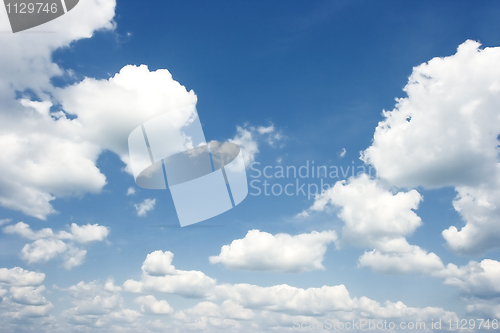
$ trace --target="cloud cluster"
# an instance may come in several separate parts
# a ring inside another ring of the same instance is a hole
[[[291,272],[295,273],[320,269],[324,269],[322,263],[328,244],[338,240],[335,231],[330,231],[318,232],[314,231],[308,234],[300,234],[295,236],[291,236],[283,233],[274,235],[256,230],[250,230],[244,238],[235,240],[229,245],[224,245],[221,249],[219,256],[211,256],[209,259],[211,264],[222,263],[226,268],[239,270],[262,271]]]
[[[21,222],[14,225],[9,225],[3,228],[4,233],[11,234],[16,234],[22,237],[34,241],[24,246],[21,252],[21,257],[29,263],[43,263],[58,257],[63,258],[63,265],[67,270],[83,264],[87,251],[77,246],[77,244],[84,245],[93,242],[104,241],[109,233],[109,229],[103,226],[87,224],[82,226],[72,223],[69,232],[65,231],[54,233],[52,229],[46,228],[37,231],[33,231],[27,223]]]
[[[141,313],[132,309],[124,308],[123,304],[124,302],[120,292],[122,287],[115,286],[113,280],[109,280],[103,285],[95,281],[87,283],[81,282],[63,290],[69,295],[70,300],[74,307],[64,310],[61,315],[68,323],[79,328],[88,327],[96,329],[103,328],[112,329],[117,328],[122,331],[125,328],[138,329],[137,319],[141,317]]]
[[[0,308],[4,317],[6,317],[17,320],[31,318],[44,317],[48,315],[53,306],[43,295],[46,289],[42,284],[45,278],[45,274],[25,270],[19,267],[15,267],[10,269],[4,268],[0,268]]]
[[[217,281],[198,271],[190,271],[178,270],[172,265],[173,255],[170,251],[155,251],[147,256],[142,267],[142,276],[140,281],[130,279],[124,282],[124,290],[133,293],[158,292],[177,294],[193,297],[202,297],[207,295],[215,285]]]
[[[376,271],[386,273],[406,273],[410,272],[429,273],[444,267],[438,256],[433,253],[429,253],[415,245],[410,245],[406,240],[422,223],[420,217],[414,212],[422,199],[421,195],[415,190],[394,193],[389,190],[378,180],[369,178],[365,173],[356,177],[352,177],[347,181],[339,181],[331,188],[316,196],[314,204],[306,211],[300,214],[306,217],[310,212],[323,211],[331,207],[339,207],[338,217],[344,222],[342,229],[342,236],[339,242],[340,246],[347,244],[363,248],[369,248],[374,250],[364,253],[359,260],[360,266],[370,267]]]
[[[500,228],[497,222],[500,217],[500,197],[498,189],[500,184],[500,166],[498,158],[499,149],[500,121],[497,110],[500,103],[500,68],[496,65],[500,60],[500,47],[480,49],[479,42],[468,40],[459,46],[455,55],[443,58],[435,58],[419,66],[415,67],[404,90],[409,97],[399,99],[393,111],[383,111],[384,119],[376,128],[372,145],[362,153],[362,159],[375,167],[378,177],[395,186],[438,188],[452,185],[458,193],[452,205],[467,224],[459,230],[455,225],[443,231],[443,236],[452,251],[463,254],[479,254],[498,247],[500,243]]]
[[[114,29],[113,19],[116,0],[91,0],[80,3],[78,9],[32,30],[52,31],[56,33],[49,34],[18,34],[2,38],[2,47],[8,51],[0,54],[0,104],[2,108],[0,115],[0,148],[4,154],[0,162],[0,206],[12,209],[43,219],[55,212],[50,203],[57,196],[79,195],[86,192],[97,193],[105,183],[105,178],[95,166],[100,147],[82,139],[78,124],[66,118],[63,112],[51,112],[50,108],[54,103],[51,99],[54,89],[50,81],[52,77],[62,75],[71,78],[71,72],[65,72],[56,64],[52,62],[51,55],[55,49],[68,46],[74,40],[91,37],[96,29]],[[6,11],[1,11],[0,16],[0,30],[5,31],[10,30]]]

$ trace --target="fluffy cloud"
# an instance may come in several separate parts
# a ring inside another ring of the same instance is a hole
[[[45,277],[45,273],[38,273],[30,271],[25,270],[19,267],[17,267],[10,269],[4,268],[0,268],[0,283],[2,283],[14,286],[37,286],[42,284]]]
[[[29,263],[44,263],[61,255],[64,267],[68,269],[81,265],[84,261],[87,251],[76,246],[75,243],[86,244],[92,242],[105,240],[109,232],[109,228],[97,225],[98,224],[79,226],[73,222],[70,228],[70,232],[62,231],[58,233],[54,233],[52,229],[46,228],[36,231],[32,230],[29,225],[23,222],[4,227],[3,232],[9,234],[16,234],[27,239],[34,240],[34,242],[24,246],[21,252],[21,257]]]
[[[494,65],[500,61],[500,48],[479,49],[480,44],[470,40],[460,45],[455,55],[444,58],[435,58],[419,66],[415,67],[404,90],[409,96],[398,100],[395,110],[383,112],[385,118],[376,128],[372,146],[365,150],[363,157],[364,161],[373,165],[377,170],[377,175],[395,185],[411,187],[424,186],[432,188],[446,186],[473,186],[496,178],[497,172],[498,136],[500,132],[500,120],[498,116],[498,104],[500,100],[500,68]]]
[[[128,326],[136,330],[138,329],[136,323],[141,314],[135,310],[129,309],[123,307],[123,299],[120,293],[121,288],[114,285],[114,283],[109,279],[104,286],[95,281],[88,283],[81,282],[64,290],[69,294],[72,303],[74,307],[62,312],[62,317],[71,324],[79,326],[85,326],[95,328],[102,328],[109,329],[114,326],[122,330]]]
[[[244,238],[235,240],[229,245],[224,245],[221,249],[221,253],[217,256],[211,256],[209,259],[212,264],[221,263],[227,268],[231,269],[261,271],[298,272],[310,271],[318,269],[324,269],[322,262],[328,244],[337,240],[337,236],[334,231],[314,232],[293,236],[286,234],[280,234],[274,235],[256,230],[250,230]]]
[[[0,115],[0,145],[3,155],[0,165],[0,205],[43,219],[48,215],[55,212],[50,203],[57,196],[79,195],[88,192],[97,193],[105,183],[105,178],[94,165],[100,150],[98,146],[82,140],[76,123],[69,120],[60,112],[49,113],[49,109],[54,103],[49,99],[54,89],[49,80],[55,75],[71,75],[65,72],[56,64],[52,62],[51,55],[55,49],[67,46],[74,40],[91,37],[96,29],[113,29],[115,0],[89,0],[81,3],[76,9],[61,17],[32,30],[54,31],[54,34],[16,34],[15,38],[4,38],[2,46],[9,51],[0,54],[0,102],[3,111]],[[10,30],[6,12],[2,11],[0,15],[0,27],[3,31]],[[26,90],[32,91],[37,96],[32,100]],[[16,94],[23,96],[16,100]]]
[[[429,273],[444,267],[438,256],[433,253],[429,253],[417,246],[408,244],[406,237],[412,234],[422,223],[421,219],[414,211],[422,199],[421,195],[415,190],[404,192],[393,193],[384,187],[382,183],[374,179],[370,179],[368,175],[363,174],[358,177],[352,177],[347,181],[339,181],[331,188],[316,196],[315,201],[311,207],[299,215],[306,216],[311,212],[325,210],[331,207],[340,207],[338,216],[344,223],[342,230],[342,237],[339,244],[349,244],[363,248],[370,248],[374,250],[361,255],[359,262],[360,266],[367,266],[377,271],[387,273],[405,273],[410,272]]]
[[[137,212],[137,216],[146,216],[147,212],[153,210],[156,203],[156,199],[145,199],[142,203],[138,204],[135,204],[134,206]]]
[[[500,68],[494,65],[500,61],[500,47],[480,49],[480,44],[469,40],[459,46],[456,54],[445,58],[435,58],[415,68],[404,90],[409,97],[399,99],[394,110],[383,112],[385,118],[376,128],[372,145],[362,153],[362,159],[376,168],[377,176],[393,185],[405,187],[423,186],[429,188],[452,186],[456,188],[457,194],[453,204],[467,224],[459,230],[453,225],[442,233],[451,251],[472,255],[479,254],[498,247],[500,236],[499,218],[500,196],[498,189],[500,184],[499,149],[500,119],[497,114],[500,101]]]
[[[146,296],[142,296],[135,299],[134,302],[141,305],[141,311],[145,313],[156,314],[169,314],[173,312],[173,308],[169,305],[167,301],[163,300],[158,301],[154,296],[150,295]]]
[[[0,293],[2,300],[0,307],[4,317],[12,318],[17,320],[21,319],[30,318],[44,317],[48,315],[53,306],[43,295],[46,289],[42,284],[45,278],[45,274],[25,270],[19,267],[10,269],[4,268],[0,268]]]
[[[142,277],[140,281],[130,279],[126,281],[123,286],[126,291],[134,293],[157,292],[177,294],[194,297],[205,297],[210,293],[217,282],[200,271],[189,271],[177,270],[171,263],[173,259],[173,254],[168,251],[156,251],[148,255],[142,266]]]
[[[467,223],[466,225],[459,230],[455,226],[451,226],[443,231],[442,234],[447,243],[448,247],[453,251],[462,254],[473,255],[477,255],[493,249],[498,249],[500,246],[500,223],[498,223],[500,216],[500,179],[495,182],[474,188],[468,187],[460,187],[456,188],[457,196],[453,201],[453,205],[455,209]]]
[[[448,264],[446,268],[441,271],[435,273],[436,276],[445,278],[445,284],[451,285],[457,287],[467,295],[470,296],[487,298],[496,297],[500,297],[500,286],[498,282],[500,279],[500,262],[489,259],[485,259],[480,262],[472,261],[467,265],[459,267],[453,264]]]

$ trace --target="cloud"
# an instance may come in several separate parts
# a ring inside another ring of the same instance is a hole
[[[366,252],[359,258],[359,265],[370,267],[376,271],[386,273],[428,273],[444,267],[439,257],[433,253],[429,253],[415,245],[410,245],[405,238],[411,235],[422,223],[420,217],[414,212],[422,199],[421,195],[415,190],[394,193],[386,189],[380,181],[370,178],[365,173],[356,177],[352,177],[347,181],[339,181],[331,188],[318,195],[310,208],[298,215],[307,217],[311,212],[328,210],[331,206],[339,208],[338,216],[344,223],[342,234],[339,245],[348,244],[363,248],[372,248],[372,252]]]
[[[11,219],[0,219],[0,226],[4,225],[5,224],[9,223],[13,220]]]
[[[141,317],[140,313],[134,310],[125,308],[123,306],[124,301],[120,293],[121,288],[115,286],[111,280],[108,280],[104,286],[96,281],[86,283],[82,281],[77,284],[62,290],[69,294],[71,302],[74,306],[62,312],[61,316],[69,323],[78,326],[85,326],[95,328],[108,328],[115,326],[121,330],[130,324],[136,322]],[[132,329],[138,330],[137,326],[132,324]]]
[[[435,273],[435,276],[445,278],[444,284],[455,286],[467,295],[477,297],[485,298],[500,297],[500,286],[498,282],[500,279],[500,262],[490,259],[485,259],[480,262],[470,261],[467,265],[459,267],[453,264],[448,264],[446,268],[441,271]]]
[[[0,310],[3,314],[3,318],[11,318],[16,320],[30,318],[44,317],[48,315],[53,306],[45,297],[43,294],[47,289],[42,284],[46,274],[25,270],[19,267],[10,269],[4,268],[0,268],[0,293],[1,297]],[[8,289],[2,289],[3,286]]]
[[[0,283],[3,283],[14,286],[37,286],[42,284],[45,278],[45,273],[39,273],[31,271],[25,270],[19,267],[16,267],[11,269],[4,268],[0,268]]]
[[[132,195],[135,194],[136,191],[135,190],[133,187],[129,187],[126,194],[128,197],[128,195]]]
[[[16,224],[4,227],[3,232],[9,234],[16,234],[22,237],[31,240],[35,241],[24,246],[21,252],[21,258],[29,263],[44,263],[55,258],[60,256],[63,260],[63,266],[68,270],[76,266],[83,264],[87,251],[76,246],[75,243],[86,244],[105,240],[109,232],[108,228],[97,224],[91,225],[90,224],[79,226],[73,222],[70,228],[70,232],[62,231],[56,234],[49,228],[45,228],[34,232],[27,223],[20,222]]]
[[[442,236],[446,241],[449,248],[456,253],[468,255],[477,255],[500,247],[500,225],[498,221],[500,217],[500,180],[496,182],[474,188],[468,187],[456,187],[457,195],[453,202],[453,206],[456,210],[466,222],[466,225],[459,230],[456,226],[451,226],[442,232]]]
[[[134,206],[137,212],[137,216],[146,216],[147,212],[153,210],[156,202],[156,199],[145,199],[142,203],[138,204],[135,204]]]
[[[173,308],[169,305],[167,301],[163,300],[158,301],[154,296],[150,295],[146,296],[142,296],[135,299],[134,302],[141,305],[141,311],[145,313],[154,314],[169,314],[173,312]]]
[[[328,244],[337,240],[337,234],[333,231],[318,232],[314,231],[309,234],[301,234],[294,236],[282,233],[274,235],[256,230],[250,230],[244,238],[235,240],[229,245],[224,245],[221,249],[219,256],[211,256],[209,259],[211,264],[222,263],[226,268],[239,270],[262,271],[292,272],[297,273],[325,268],[322,263]]]
[[[237,134],[231,139],[228,140],[240,146],[243,152],[243,156],[246,166],[249,167],[255,160],[256,155],[259,153],[259,141],[263,140],[272,147],[274,147],[279,143],[283,143],[284,135],[271,124],[270,126],[266,127],[261,126],[255,127],[247,125],[243,126],[237,126]]]
[[[443,268],[443,264],[440,258],[435,253],[429,253],[417,246],[408,244],[405,240],[401,239],[402,248],[392,252],[384,252],[376,249],[369,252],[365,252],[359,259],[359,267],[369,267],[378,272],[383,273],[411,273],[430,274]]]
[[[500,119],[498,115],[498,105],[500,101],[499,67],[493,65],[500,61],[500,47],[480,49],[479,42],[468,40],[459,46],[456,54],[443,58],[435,58],[414,68],[408,83],[404,89],[408,96],[397,100],[396,107],[391,111],[383,111],[384,119],[376,128],[372,145],[362,153],[362,160],[374,166],[379,178],[394,186],[437,188],[448,186],[456,187],[457,195],[453,203],[455,209],[467,224],[459,230],[455,225],[442,232],[450,250],[460,254],[477,255],[499,247],[500,228],[497,222],[500,217],[500,190],[500,166],[498,158],[499,149]]]
[[[346,155],[346,151],[347,152],[345,148],[344,147],[340,153],[339,152],[339,157],[342,158]]]
[[[125,291],[135,293],[158,292],[176,294],[192,297],[206,297],[216,284],[216,281],[199,271],[188,271],[178,270],[170,264],[173,259],[173,254],[168,251],[156,251],[148,255],[142,266],[142,276],[140,282],[129,278],[123,285]]]
[[[116,4],[114,0],[90,0],[79,4],[78,9],[32,30],[53,31],[53,34],[16,34],[15,38],[4,38],[2,46],[10,51],[0,54],[0,103],[3,111],[0,115],[0,148],[4,154],[0,164],[0,205],[42,219],[55,212],[50,203],[55,197],[96,193],[105,185],[105,178],[95,166],[100,147],[80,139],[78,125],[57,112],[49,113],[49,108],[56,103],[50,100],[54,89],[50,81],[52,77],[63,75],[70,79],[70,73],[65,71],[52,61],[52,53],[55,49],[69,46],[72,41],[90,37],[96,29],[114,29],[113,17]],[[1,11],[0,24],[2,31],[9,30],[6,12]],[[28,90],[36,96],[31,99]]]

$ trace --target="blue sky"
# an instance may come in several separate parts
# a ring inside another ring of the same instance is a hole
[[[64,16],[26,32],[11,34],[6,14],[1,12],[0,99],[0,300],[0,327],[2,332],[108,332],[205,331],[209,332],[302,331],[328,331],[327,320],[364,322],[425,323],[426,328],[408,331],[438,332],[431,324],[441,320],[444,328],[463,319],[475,319],[476,329],[481,318],[491,323],[500,321],[500,253],[500,182],[498,154],[500,91],[500,2],[295,1],[196,1],[143,3],[131,1],[83,0]],[[146,121],[181,106],[195,103],[206,139],[240,144],[247,163],[249,196],[235,208],[200,223],[181,229],[170,191],[142,189],[135,184],[128,158],[127,138],[131,130]],[[297,168],[312,164],[349,172],[338,177],[275,177],[280,168]],[[290,183],[294,195],[255,195],[265,180],[278,191]],[[314,189],[322,180],[333,188],[308,197],[307,187]],[[305,195],[296,192],[297,181],[305,186]],[[273,176],[258,175],[267,166]]]

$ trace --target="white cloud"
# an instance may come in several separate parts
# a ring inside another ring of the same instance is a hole
[[[259,141],[263,140],[267,142],[270,146],[274,147],[278,142],[282,142],[284,138],[283,134],[272,125],[266,127],[260,126],[256,128],[252,126],[246,125],[242,127],[237,125],[237,134],[231,139],[228,140],[240,146],[243,152],[243,156],[246,166],[249,167],[255,160],[256,155],[259,153]]]
[[[122,331],[128,325],[136,322],[142,315],[138,312],[134,310],[125,308],[123,306],[124,301],[120,293],[120,288],[115,286],[111,280],[108,280],[104,286],[95,281],[89,283],[81,282],[68,288],[64,289],[70,296],[73,307],[62,312],[62,317],[71,324],[79,326],[84,326],[103,329],[107,331],[112,327]],[[132,324],[131,329],[137,331],[138,327]]]
[[[404,192],[393,193],[385,188],[378,180],[370,179],[368,175],[363,174],[358,177],[352,177],[347,181],[339,181],[331,188],[316,196],[315,201],[309,209],[298,215],[303,216],[308,216],[310,212],[327,210],[331,206],[341,208],[337,216],[344,222],[340,244],[349,244],[363,248],[373,248],[372,252],[365,252],[359,259],[360,266],[367,266],[377,271],[387,273],[405,273],[412,272],[425,274],[444,267],[439,257],[433,253],[429,253],[417,246],[408,244],[406,237],[411,235],[422,223],[421,219],[414,211],[422,199],[421,195],[415,190]]]
[[[23,248],[21,252],[22,252],[22,259],[26,260],[29,263],[44,263],[53,258],[67,251],[68,247],[67,244],[60,240],[56,239],[39,239],[30,244],[26,244]]]
[[[320,269],[324,269],[322,263],[328,244],[337,240],[337,234],[333,231],[318,232],[314,231],[309,234],[301,234],[294,236],[286,234],[278,234],[274,235],[256,230],[250,230],[244,238],[235,240],[229,245],[224,245],[221,249],[219,256],[211,256],[209,259],[212,264],[221,263],[227,268],[232,269],[258,271],[299,272],[310,271]]]
[[[0,310],[3,314],[2,318],[12,318],[18,320],[28,318],[44,317],[48,315],[53,306],[43,295],[46,289],[42,284],[46,274],[25,270],[19,267],[10,269],[4,268],[0,268],[0,287],[5,287],[8,289],[1,289],[0,293],[2,299],[0,303]]]
[[[141,268],[144,273],[153,276],[171,275],[176,273],[175,267],[171,263],[173,259],[173,253],[169,251],[155,251],[149,254],[148,254]]]
[[[16,267],[11,269],[4,268],[0,268],[0,283],[3,283],[14,286],[37,286],[42,284],[45,278],[45,273],[39,273],[31,271],[25,270],[19,267]]]
[[[9,223],[13,220],[11,219],[0,219],[0,226],[4,225],[5,224]]]
[[[346,151],[347,152],[345,148],[344,147],[340,153],[339,152],[339,157],[342,158],[346,155]]]
[[[153,210],[156,202],[156,199],[145,199],[142,203],[138,204],[135,204],[134,206],[137,212],[137,216],[146,216],[147,212]]]
[[[479,49],[480,44],[470,40],[460,45],[455,55],[444,58],[435,58],[419,66],[415,67],[404,90],[409,96],[398,100],[395,110],[384,112],[385,119],[378,126],[375,132],[373,143],[363,154],[363,159],[377,168],[377,175],[395,185],[412,187],[423,186],[432,188],[444,186],[473,186],[496,177],[498,160],[497,137],[500,132],[500,120],[498,116],[498,104],[500,100],[500,87],[498,79],[500,75],[500,68],[493,65],[500,61],[500,48]]]
[[[133,187],[129,187],[126,194],[128,197],[128,195],[132,195],[136,193],[136,191]]]
[[[456,187],[457,195],[453,202],[453,206],[467,224],[459,230],[456,226],[451,226],[443,231],[442,234],[447,243],[448,247],[453,251],[462,254],[473,255],[477,255],[493,249],[498,249],[500,246],[500,223],[498,223],[500,216],[500,178],[497,182],[473,188],[469,187]]]
[[[123,285],[125,291],[135,293],[158,292],[177,294],[194,297],[203,297],[209,294],[217,282],[200,271],[188,271],[178,270],[170,264],[174,255],[168,251],[156,251],[148,255],[142,266],[143,273],[140,282],[129,278]]]
[[[384,252],[375,249],[369,252],[365,252],[359,259],[359,265],[369,267],[378,272],[385,273],[413,273],[430,274],[443,268],[443,264],[440,258],[435,253],[429,253],[417,246],[408,244],[405,240],[401,239],[402,247],[393,252]]]
[[[500,119],[497,114],[500,101],[500,67],[493,65],[500,61],[500,47],[480,49],[480,43],[469,40],[459,46],[456,54],[445,58],[435,58],[415,68],[404,90],[409,97],[398,99],[394,110],[383,112],[385,118],[376,128],[372,145],[362,153],[362,159],[375,167],[378,177],[395,186],[437,188],[447,186],[454,186],[458,194],[453,203],[455,208],[467,224],[459,230],[455,225],[443,231],[443,236],[451,250],[461,254],[476,255],[499,247],[500,228],[497,222],[500,217],[500,190],[500,166],[498,158],[499,149]]]
[[[54,119],[48,112],[49,107],[54,103],[49,100],[54,88],[49,81],[52,77],[58,75],[68,75],[58,65],[52,62],[51,55],[55,49],[69,46],[72,41],[90,37],[95,29],[113,29],[115,0],[90,0],[79,4],[78,8],[65,15],[32,30],[53,31],[53,34],[16,34],[15,38],[3,38],[2,47],[10,51],[0,54],[0,102],[3,111],[0,115],[0,148],[4,154],[0,164],[0,205],[7,208],[21,211],[28,215],[44,219],[55,211],[50,203],[56,196],[78,195],[88,192],[97,193],[105,183],[105,178],[95,166],[100,147],[81,140],[77,124],[54,112]],[[9,30],[6,12],[2,11],[0,15],[0,30]],[[30,101],[24,92],[28,89],[35,93],[42,101]],[[25,96],[16,101],[16,92]]]
[[[91,242],[98,241],[104,241],[109,233],[109,229],[104,226],[100,226],[97,224],[92,225],[88,224],[87,225],[79,226],[72,222],[71,229],[71,233],[73,236],[73,240],[79,243],[85,244]]]
[[[500,296],[500,284],[497,282],[500,281],[500,262],[489,259],[485,259],[480,262],[470,261],[468,265],[459,267],[453,264],[448,264],[446,268],[441,271],[435,273],[434,275],[440,277],[445,278],[444,284],[455,286],[468,295],[478,297],[485,297],[487,298]]]
[[[83,264],[87,251],[74,245],[74,243],[87,244],[92,242],[105,240],[109,232],[108,228],[97,224],[91,225],[90,224],[79,226],[73,222],[70,228],[70,232],[62,231],[56,234],[49,228],[45,228],[34,232],[27,223],[20,222],[16,224],[4,227],[3,231],[8,234],[16,234],[27,239],[34,240],[34,242],[24,246],[21,252],[21,257],[29,263],[44,263],[59,256],[63,258],[63,266],[68,270],[76,266]]]
[[[155,297],[151,295],[142,296],[135,299],[134,302],[141,305],[141,311],[145,313],[154,314],[169,314],[173,312],[173,308],[169,305],[167,301],[163,300],[158,301]]]

